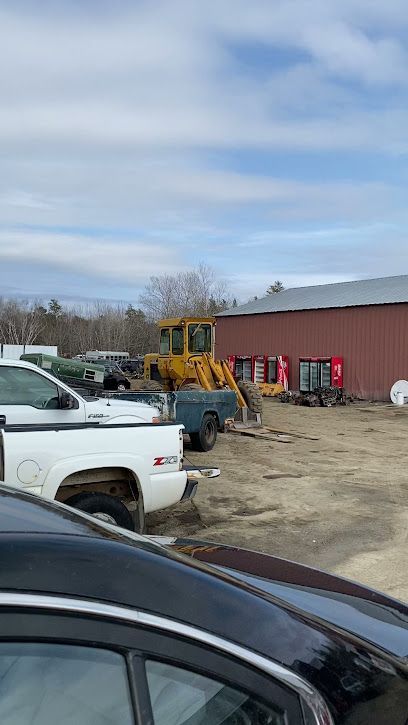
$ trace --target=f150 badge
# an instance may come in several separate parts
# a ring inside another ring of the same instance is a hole
[[[154,466],[160,466],[164,465],[177,464],[178,462],[178,457],[176,456],[171,456],[167,457],[158,457],[154,458]]]

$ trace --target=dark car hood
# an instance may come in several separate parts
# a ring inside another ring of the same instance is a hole
[[[359,637],[381,649],[401,658],[408,657],[408,606],[369,588],[316,569],[268,555],[230,546],[186,539],[168,539],[157,537],[158,541],[179,552],[206,563],[256,588],[262,593],[277,598],[289,606]]]

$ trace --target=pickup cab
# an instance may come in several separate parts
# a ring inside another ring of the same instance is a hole
[[[140,401],[130,401],[102,398],[80,394],[48,372],[27,361],[0,359],[0,415],[6,416],[7,424],[75,424],[92,423],[107,424],[142,423],[157,423],[161,419],[158,409]]]
[[[7,425],[3,416],[0,420],[0,482],[79,509],[110,523],[143,532],[145,513],[167,508],[194,496],[197,488],[197,481],[191,472],[183,471],[183,443],[182,426],[168,423],[156,424],[120,424],[113,426],[101,426],[96,424],[34,425]]]

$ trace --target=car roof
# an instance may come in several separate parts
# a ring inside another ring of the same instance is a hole
[[[34,370],[38,372],[39,369],[37,365],[28,361],[23,361],[18,359],[6,358],[0,358],[0,366],[8,366],[27,368]]]
[[[289,577],[279,591],[266,587],[253,576],[242,576],[231,565],[231,560],[219,558],[212,562],[197,561],[191,553],[164,546],[150,539],[112,527],[64,506],[21,491],[0,486],[0,591],[25,591],[94,599],[149,611],[202,628],[282,661],[288,658],[287,640],[308,643],[308,648],[319,650],[339,639],[339,631],[349,646],[369,644],[401,660],[408,654],[408,607],[383,595],[377,601],[372,591],[356,584],[344,606],[349,607],[350,628],[326,618],[324,610],[316,612],[304,596],[296,598],[296,585],[291,585]],[[361,632],[362,623],[353,618],[353,598],[366,601],[371,606],[365,610],[366,628]],[[268,556],[284,581],[284,571],[291,563]],[[329,582],[344,581],[330,575],[325,575],[326,594],[330,591]],[[313,571],[299,565],[291,565],[304,571],[304,578],[310,571],[310,585],[313,590]],[[247,627],[241,626],[247,612]],[[388,626],[390,634],[388,640],[384,632]],[[320,590],[324,580],[318,579]]]

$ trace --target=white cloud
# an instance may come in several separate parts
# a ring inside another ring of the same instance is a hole
[[[16,9],[0,14],[2,108],[0,112],[0,133],[6,148],[14,147],[38,151],[39,145],[52,152],[85,154],[90,148],[134,152],[161,147],[169,149],[252,147],[314,149],[394,149],[398,152],[407,152],[405,129],[408,119],[404,104],[370,110],[353,94],[354,112],[347,109],[347,92],[340,88],[346,109],[329,119],[327,101],[333,100],[333,84],[337,76],[368,84],[407,84],[407,53],[396,36],[388,36],[378,26],[375,35],[354,22],[355,7],[341,8],[341,3],[299,0],[247,3],[242,0],[204,3],[178,0],[170,5],[162,1],[154,11],[147,5],[124,5],[116,17],[101,13],[98,19],[81,11],[43,15],[38,12],[19,14]],[[286,74],[286,94],[279,95],[283,85],[271,62],[271,79],[266,83],[255,73],[247,80],[229,53],[233,42],[248,43],[261,42],[272,50],[281,48],[304,51],[309,57],[307,86],[312,93],[318,84],[329,94],[320,98],[310,119],[282,118],[286,95],[304,94],[305,86],[298,74]]]
[[[404,171],[402,165],[391,181],[382,181],[382,168],[377,164],[369,175],[365,165],[370,154],[382,154],[391,165],[408,152],[407,69],[407,14],[402,0],[273,0],[207,0],[158,0],[156,4],[123,2],[117,8],[101,2],[97,13],[86,3],[5,3],[0,1],[0,136],[2,167],[0,182],[0,223],[10,230],[0,236],[0,260],[26,260],[104,278],[143,282],[153,272],[195,263],[197,253],[217,260],[220,249],[227,269],[239,267],[238,244],[256,243],[256,232],[267,234],[272,225],[314,227],[366,228],[366,244],[376,235],[369,225],[406,219]],[[275,172],[273,154],[297,156],[296,171],[289,165]],[[63,228],[93,228],[96,235],[70,233]],[[130,230],[120,237],[94,228]],[[53,231],[21,231],[21,227],[53,227]],[[353,155],[353,162],[342,162],[341,153]],[[354,238],[351,232],[344,235],[349,246]],[[330,231],[318,239],[330,242]]]
[[[42,264],[87,276],[113,280],[118,280],[138,284],[143,283],[149,276],[166,272],[170,273],[184,268],[183,260],[177,258],[172,249],[163,245],[137,241],[121,242],[108,239],[102,240],[83,235],[8,229],[0,231],[0,260],[4,262],[12,262]]]
[[[12,190],[0,196],[0,208],[2,206],[14,208],[14,207],[32,210],[36,210],[47,211],[53,207],[50,202],[39,197],[38,195],[20,190],[12,191]]]

